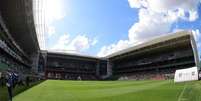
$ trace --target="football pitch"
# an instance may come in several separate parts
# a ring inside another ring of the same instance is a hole
[[[201,101],[201,82],[199,81],[190,82],[186,83],[177,83],[175,84],[172,80],[156,81],[149,80],[145,81],[72,81],[52,80],[48,80],[14,97],[14,101]]]

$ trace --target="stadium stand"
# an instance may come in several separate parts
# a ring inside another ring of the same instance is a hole
[[[38,59],[34,57],[36,57],[40,50],[37,39],[35,30],[35,26],[33,16],[33,4],[32,0],[19,0],[15,1],[11,0],[1,0],[0,5],[0,73],[2,74],[2,78],[3,78],[5,71],[8,70],[12,71],[20,75],[20,79],[26,80],[24,79],[29,76],[30,78],[37,77],[37,72],[36,68],[37,68]]]
[[[45,74],[46,78],[53,79],[67,79],[74,80],[78,79],[87,80],[96,80],[97,78],[97,74],[96,76],[97,70],[96,72],[97,68],[99,59],[94,57],[91,57],[87,56],[87,57],[69,54],[59,53],[51,52],[47,52],[47,58],[46,63]]]
[[[198,59],[197,50],[193,35],[190,31],[183,31],[179,32],[164,36],[156,38],[125,50],[115,53],[109,56],[108,57],[112,65],[112,72],[113,76],[117,76],[121,77],[123,75],[129,76],[126,78],[137,79],[162,79],[173,78],[175,70],[178,69],[187,68],[191,67],[196,66],[199,60]]]

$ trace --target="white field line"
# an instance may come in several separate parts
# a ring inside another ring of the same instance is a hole
[[[184,92],[187,87],[187,83],[185,83],[185,85],[182,91],[179,96],[177,101],[182,101],[184,99],[182,99]]]

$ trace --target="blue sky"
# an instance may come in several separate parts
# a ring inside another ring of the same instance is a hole
[[[179,30],[187,29],[191,29],[195,34],[199,44],[201,41],[200,37],[201,25],[201,8],[199,0],[187,0],[187,2],[182,0],[178,0],[178,2],[174,0],[140,0],[142,1],[136,0],[49,0],[47,6],[46,10],[48,11],[46,15],[47,17],[51,17],[47,21],[47,31],[45,34],[45,39],[46,49],[50,50],[68,52],[98,56],[104,56],[120,50],[124,49],[142,42],[156,36]],[[197,45],[200,47],[200,44]]]

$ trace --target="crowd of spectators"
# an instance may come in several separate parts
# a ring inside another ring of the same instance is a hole
[[[126,74],[124,75],[119,77],[119,80],[149,80],[147,79],[152,80],[162,80],[173,79],[174,77],[174,71],[172,70],[163,70],[157,71],[153,70],[155,71],[142,71]]]
[[[97,80],[97,79],[94,75],[86,74],[79,74],[67,73],[63,74],[59,73],[51,73],[49,72],[47,76],[48,76],[49,79],[55,79],[70,80]]]

